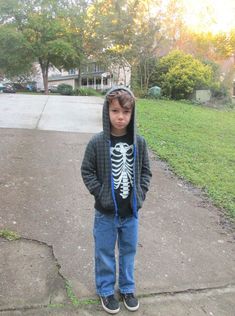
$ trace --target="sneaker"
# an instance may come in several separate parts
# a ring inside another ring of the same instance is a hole
[[[139,306],[139,302],[137,298],[135,297],[133,293],[128,293],[126,294],[121,294],[125,307],[130,311],[134,311],[138,310]]]
[[[101,301],[103,309],[107,312],[111,314],[115,314],[119,312],[120,309],[119,302],[114,296],[115,295],[109,295],[111,296],[103,297],[105,296],[100,296]]]

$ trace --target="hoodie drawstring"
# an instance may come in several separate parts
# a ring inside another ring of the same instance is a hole
[[[136,219],[138,219],[137,203],[136,190],[136,177],[135,179],[136,175],[135,169],[136,161],[136,146],[134,143],[134,155],[133,172],[133,214]]]
[[[111,188],[112,196],[115,208],[115,226],[119,225],[118,224],[118,208],[115,195],[114,184],[112,173],[112,168],[111,151],[111,140],[109,140],[109,145],[110,161],[110,170],[111,184]]]

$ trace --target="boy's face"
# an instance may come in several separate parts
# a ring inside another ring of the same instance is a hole
[[[128,124],[129,124],[131,118],[132,110],[133,109],[126,109],[121,107],[118,100],[117,99],[113,99],[111,103],[109,105],[109,115],[111,126],[111,134],[118,136],[121,136],[126,134]]]

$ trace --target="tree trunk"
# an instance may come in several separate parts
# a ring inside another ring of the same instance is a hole
[[[49,65],[49,61],[44,61],[41,59],[39,59],[39,61],[41,69],[43,80],[44,90],[46,95],[48,95],[48,73]]]
[[[125,66],[124,64],[123,66],[124,80],[124,86],[127,87],[127,76]]]
[[[81,88],[82,82],[81,68],[81,65],[78,69],[78,88]]]

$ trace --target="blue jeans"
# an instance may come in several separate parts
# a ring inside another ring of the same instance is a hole
[[[102,214],[96,210],[95,215],[94,228],[93,232],[95,243],[95,277],[97,294],[101,296],[108,296],[114,294],[114,289],[116,281],[116,271],[115,248],[116,242],[118,242],[119,256],[119,289],[122,294],[135,292],[134,271],[134,260],[137,248],[138,230],[138,220],[134,217],[122,218],[118,218],[118,223],[115,223],[114,216]]]

